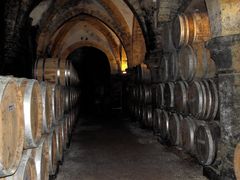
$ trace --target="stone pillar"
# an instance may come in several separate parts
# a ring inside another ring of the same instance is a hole
[[[235,179],[233,167],[233,160],[234,150],[237,143],[240,142],[240,18],[239,14],[240,8],[240,0],[233,0],[229,1],[223,0],[210,0],[212,1],[205,0],[206,3],[210,20],[212,38],[209,42],[207,46],[211,51],[211,56],[215,61],[218,68],[218,72],[219,80],[218,84],[219,88],[220,108],[220,121],[221,129],[220,152],[221,166],[219,167],[221,179],[227,180],[228,179]]]
[[[228,179],[235,179],[233,167],[233,160],[234,150],[238,142],[240,142],[240,34],[238,35],[233,35],[222,37],[213,38],[208,44],[208,47],[211,51],[212,58],[214,59],[218,68],[219,84],[220,112],[221,135],[220,146],[220,156],[222,162],[219,170],[220,170],[221,179],[227,180]]]

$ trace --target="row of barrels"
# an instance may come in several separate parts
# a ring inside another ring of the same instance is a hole
[[[188,45],[183,47],[179,50],[176,50],[169,53],[165,53],[161,59],[159,66],[151,69],[145,64],[140,64],[135,67],[135,71],[131,72],[131,76],[136,77],[134,82],[149,84],[153,81],[164,82],[170,82],[168,81],[174,82],[180,80],[190,82],[197,79],[198,80],[211,78],[215,78],[217,73],[217,69],[215,63],[210,56],[210,51],[204,47],[204,44],[197,44],[195,45]]]
[[[210,23],[208,14],[205,12],[193,12],[195,13],[180,14],[175,18],[173,22],[167,23],[164,26],[162,31],[163,37],[163,46],[164,50],[169,52],[175,49],[178,49],[185,46],[194,44],[207,42],[211,37]]]
[[[190,82],[194,80],[195,79],[214,78],[216,75],[217,71],[215,62],[211,59],[209,50],[205,48],[203,44],[199,44],[195,45],[188,45],[183,47],[179,50],[172,51],[171,53],[165,53],[162,58],[159,67],[159,81],[161,82],[176,81],[180,80]]]
[[[143,83],[147,83],[147,84],[151,83],[152,79],[152,76],[151,71],[148,65],[143,63],[141,63],[134,67],[130,68],[127,69],[127,74],[130,81],[133,82],[140,84]]]
[[[37,59],[34,66],[33,73],[34,79],[36,79],[40,81],[46,81],[51,83],[58,84],[64,86],[69,86],[76,85],[80,82],[79,81],[78,75],[72,64],[69,60],[58,58],[40,58],[38,59]]]
[[[38,81],[31,79],[7,77],[0,77],[0,124],[1,128],[0,137],[1,141],[0,150],[0,161],[1,165],[0,172],[0,177],[11,175],[15,172],[19,164],[22,154],[23,149],[25,150],[38,147],[41,140],[42,135],[51,131],[52,127],[58,125],[62,118],[64,113],[64,95],[61,86],[43,82],[39,83]]]
[[[178,147],[188,153],[197,158],[200,164],[205,165],[210,165],[214,163],[217,159],[218,149],[218,144],[220,136],[220,129],[218,121],[213,121],[209,122],[198,120],[188,116],[185,117],[180,114],[176,113],[172,113],[161,109],[153,109],[151,105],[145,106],[141,106],[136,104],[132,106],[131,105],[130,109],[135,117],[146,127],[153,130],[154,134],[160,137],[161,141],[167,144]]]
[[[7,176],[0,179],[11,180],[23,180],[27,179],[36,180],[48,180],[50,176],[55,176],[57,172],[59,165],[63,163],[64,152],[68,147],[70,142],[73,126],[76,120],[73,115],[77,112],[73,112],[67,115],[60,121],[58,125],[54,125],[48,133],[43,135],[40,140],[38,146],[35,148],[27,149],[22,152],[21,159],[16,171],[13,175]]]
[[[188,115],[192,116],[198,119],[211,121],[215,119],[218,113],[219,107],[218,91],[216,83],[214,79],[206,79],[199,81],[193,81],[190,83],[183,81],[163,83],[151,85],[144,85],[132,86],[129,90],[129,99],[133,102],[144,104],[153,104],[154,107],[167,110],[172,111],[178,112],[179,114]]]
[[[182,115],[175,113],[170,113],[164,110],[155,109],[153,113],[152,126],[155,133],[157,133],[164,142],[169,142],[171,145],[181,147],[185,151],[192,155],[196,156],[200,164],[205,165],[209,165],[213,164],[216,159],[217,154],[218,150],[218,143],[220,136],[220,130],[219,123],[216,121],[207,122],[194,119],[191,117],[183,117]]]

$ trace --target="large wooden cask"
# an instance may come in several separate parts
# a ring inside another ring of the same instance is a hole
[[[182,135],[181,122],[183,118],[180,114],[172,113],[171,115],[170,113],[169,122],[169,140],[171,144],[172,145],[177,146],[181,146],[182,142]]]
[[[204,42],[208,41],[211,37],[210,28],[209,18],[207,13],[197,12],[195,12],[191,14],[181,14],[177,16],[173,23],[172,34],[172,39],[174,44],[176,48],[190,44]]]
[[[23,105],[22,103],[24,114],[24,126],[25,136],[24,145],[24,149],[27,149],[37,147],[40,141],[42,134],[43,130],[43,126],[42,122],[43,118],[43,110],[42,101],[41,88],[37,80],[33,80],[29,79],[19,78],[20,79],[16,79],[18,86],[21,90],[23,99]]]
[[[173,109],[174,107],[174,90],[175,84],[173,82],[169,82],[165,84],[164,89],[164,102],[167,108],[169,109]]]
[[[52,92],[51,85],[50,85],[46,82],[42,82],[40,83],[41,89],[42,100],[43,108],[43,129],[44,133],[49,133],[50,130],[52,126],[52,106],[51,102],[52,100],[52,96],[51,98]]]
[[[60,120],[64,112],[64,97],[62,92],[63,92],[62,88],[61,86],[56,84],[52,84],[51,86],[52,90],[52,96],[51,94],[52,100],[52,110],[53,124],[57,125],[59,120]]]
[[[17,169],[19,165],[21,158],[23,149],[24,141],[24,123],[23,116],[22,99],[22,95],[16,83],[13,79],[4,77],[0,77],[0,135],[0,162],[1,166],[0,171],[0,177],[1,177],[13,174]]]
[[[188,86],[187,82],[181,81],[177,81],[179,82],[176,82],[174,89],[174,105],[176,109],[179,113],[188,114],[187,98],[188,96],[187,97]]]
[[[151,128],[153,127],[153,117],[152,110],[152,106],[144,106],[143,109],[143,122],[146,127]]]
[[[61,162],[63,161],[63,157],[64,143],[64,130],[63,121],[60,121],[58,127],[57,125],[56,130],[57,146],[57,159],[60,163]]]
[[[79,82],[77,74],[75,70],[69,60],[62,59],[58,58],[41,58],[36,60],[34,68],[34,78],[41,81],[47,81],[51,83],[60,84],[64,86],[67,86],[76,84]]]
[[[48,144],[49,150],[48,148],[49,154],[49,175],[55,175],[58,167],[57,150],[57,137],[56,130],[54,129],[52,129],[50,133],[47,138],[48,138]]]
[[[200,44],[192,46],[188,45],[186,46],[181,48],[179,52],[179,57],[178,61],[179,71],[180,76],[183,81],[187,81],[189,82],[195,79],[210,78],[212,78],[216,76],[216,67],[215,62],[211,59],[209,50],[208,50],[201,44]]]
[[[70,129],[69,131],[68,121],[67,117],[64,117],[63,124],[63,129],[64,137],[64,141],[63,146],[65,151],[67,149],[68,145],[70,142],[70,134],[69,133]]]
[[[37,148],[33,149],[32,154],[32,156],[35,162],[37,177],[36,175],[36,180],[48,180],[49,178],[49,149],[47,135],[46,135],[44,136],[43,136],[39,145]]]
[[[151,86],[146,85],[142,85],[140,91],[140,98],[141,102],[143,102],[145,104],[151,104],[152,102],[152,90]]]
[[[4,178],[7,180],[28,180],[28,179],[32,180],[36,180],[37,178],[36,168],[34,160],[32,157],[32,149],[27,149],[29,150],[24,150],[21,160],[20,164],[15,174],[11,176]]]
[[[190,113],[195,117],[199,119],[206,120],[211,120],[215,119],[216,116],[219,109],[219,105],[218,94],[216,83],[212,80],[208,79],[210,80],[197,81],[193,81],[193,82],[189,84],[188,93],[188,104]]]
[[[156,106],[159,108],[163,108],[165,106],[164,95],[164,90],[165,84],[161,83],[159,84],[157,84],[156,89]]]
[[[159,135],[160,131],[160,130],[161,126],[160,128],[161,122],[161,114],[162,112],[161,111],[163,110],[159,109],[154,109],[153,114],[153,130],[156,135]]]
[[[160,136],[163,141],[168,141],[169,139],[169,113],[167,111],[163,110],[162,109],[161,114],[160,118],[161,116],[160,125]]]
[[[191,154],[195,154],[195,142],[194,140],[195,132],[198,126],[201,122],[197,120],[193,119],[189,117],[186,117],[181,120],[181,124],[182,140],[182,146],[185,151],[191,153]]]
[[[220,136],[220,127],[218,122],[214,121],[207,124],[201,124],[197,129],[195,133],[195,142],[196,152],[196,156],[200,164],[207,166],[212,164],[215,161],[218,149],[218,143]]]
[[[179,66],[179,58],[178,54],[176,50],[175,50],[171,52],[168,62],[168,80],[174,82],[180,79]]]

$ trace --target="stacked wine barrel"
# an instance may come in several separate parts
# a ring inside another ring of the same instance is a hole
[[[0,178],[10,180],[22,180],[26,178],[32,179],[43,180],[49,179],[49,175],[56,175],[58,164],[63,161],[63,153],[69,145],[73,125],[77,117],[78,109],[73,109],[78,97],[78,92],[70,89],[67,92],[62,86],[45,82],[38,82],[37,80],[31,79],[8,77],[0,77],[1,116],[0,120],[1,126],[0,138],[1,136],[0,159],[1,166],[0,171]]]
[[[219,105],[218,100],[217,75],[215,63],[211,58],[209,50],[205,48],[205,43],[210,37],[210,28],[208,14],[197,12],[190,14],[181,14],[175,19],[172,25],[166,25],[163,32],[167,32],[167,40],[164,45],[166,48],[159,67],[160,76],[159,77],[160,83],[156,85],[157,106],[153,114],[154,130],[163,142],[167,142],[171,145],[179,147],[190,154],[195,156],[202,165],[212,165],[216,159],[218,148],[218,140],[220,136],[220,129],[218,119],[218,113]],[[168,38],[172,36],[172,41]]]
[[[33,70],[34,78],[40,81],[47,81],[55,84],[59,84],[63,86],[68,86],[75,85],[79,83],[79,79],[76,71],[69,60],[62,59],[58,58],[39,58],[35,63],[34,69]]]
[[[127,92],[128,97],[127,98],[130,112],[134,118],[140,121],[142,125],[146,128],[152,128],[153,123],[152,120],[152,93],[151,78],[151,74],[150,70],[146,64],[140,64],[134,68],[135,70],[133,74],[133,77],[135,77],[134,82],[128,87]]]
[[[217,74],[215,62],[211,59],[209,50],[205,46],[206,41],[210,40],[210,27],[207,13],[197,12],[190,14],[179,14],[171,24],[166,24],[163,29],[164,44],[163,55],[159,62],[158,73],[149,73],[158,75],[157,77],[153,77],[154,81],[152,85],[152,104],[153,110],[151,116],[151,120],[143,121],[145,124],[149,123],[148,127],[152,128],[154,132],[162,142],[175,146],[196,157],[201,165],[208,166],[213,164],[217,161],[218,147],[218,141],[220,137],[220,129],[218,119],[219,103],[218,101]],[[142,85],[138,86],[132,86],[129,94],[132,97],[131,102],[136,102],[135,105],[131,105],[130,111],[140,119],[148,114],[142,111],[147,108],[143,104],[147,102],[145,98],[145,92],[148,88]],[[156,67],[150,69],[156,70]]]

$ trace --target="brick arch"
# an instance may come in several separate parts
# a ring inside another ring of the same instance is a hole
[[[41,32],[38,37],[38,54],[44,54],[48,45],[49,45],[49,40],[58,29],[65,23],[73,18],[78,16],[82,14],[86,14],[90,16],[92,16],[96,18],[107,26],[114,31],[114,33],[118,36],[126,50],[127,54],[129,58],[127,59],[130,59],[131,55],[131,40],[130,42],[131,36],[128,27],[125,22],[115,22],[117,21],[111,19],[110,16],[106,16],[100,11],[95,7],[85,4],[84,7],[78,6],[74,6],[64,7],[64,9],[61,9],[53,13],[56,13],[54,14],[49,14],[49,19],[45,20],[52,23],[44,24],[40,25]]]
[[[117,43],[116,43],[112,33],[104,24],[95,18],[90,16],[80,16],[82,17],[77,17],[66,23],[60,30],[55,38],[54,37],[53,43],[51,47],[51,53],[53,56],[57,56],[58,50],[61,45],[60,45],[64,39],[64,38],[71,29],[73,27],[79,23],[84,22],[86,22],[91,25],[95,28],[105,36],[109,43],[109,44],[113,50],[113,52],[115,56],[115,58],[117,58],[118,50],[119,50],[118,47]]]
[[[98,49],[105,53],[107,57],[111,68],[111,72],[116,72],[116,71],[120,72],[120,63],[116,61],[114,56],[111,51],[108,50],[110,49],[105,48],[99,44],[95,42],[84,41],[80,41],[80,42],[75,43],[70,46],[64,50],[63,51],[60,57],[64,59],[68,59],[66,58],[75,50],[82,47],[93,47]],[[117,70],[114,66],[114,64],[117,64]]]

